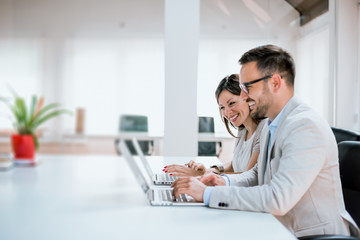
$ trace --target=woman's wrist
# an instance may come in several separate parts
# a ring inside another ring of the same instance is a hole
[[[216,168],[209,168],[205,170],[207,171],[203,174],[205,175],[208,174],[219,174],[218,169]]]
[[[215,170],[216,172],[214,173],[222,173],[224,172],[224,168],[223,165],[219,164],[215,165],[210,166],[211,171],[215,172],[213,171]]]

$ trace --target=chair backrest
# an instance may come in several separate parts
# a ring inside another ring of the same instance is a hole
[[[120,118],[120,124],[119,131],[122,132],[148,132],[148,120],[147,116],[135,115],[121,115]]]
[[[359,238],[351,236],[339,235],[309,235],[311,236],[307,236],[299,237],[298,240],[359,240]]]
[[[355,131],[350,130],[342,128],[335,127],[331,127],[332,130],[335,136],[337,143],[339,143],[343,141],[360,141],[360,133],[359,133]]]
[[[217,156],[216,146],[216,142],[198,142],[198,156]],[[212,117],[198,117],[198,132],[201,133],[214,133],[214,118]]]
[[[119,131],[122,132],[142,132],[147,133],[148,131],[148,120],[147,116],[137,115],[121,115],[120,118]],[[151,153],[151,149],[150,145],[154,144],[150,141],[138,141],[140,146],[142,150],[145,155],[150,155]],[[136,155],[137,153],[134,147],[132,142],[130,140],[126,140],[125,142],[129,149],[131,153],[131,154]]]
[[[358,226],[360,226],[360,141],[343,141],[338,144],[339,154],[340,175],[342,184],[345,205],[346,209],[354,219]]]
[[[198,120],[198,132],[201,133],[214,133],[214,118],[212,117],[199,117]]]

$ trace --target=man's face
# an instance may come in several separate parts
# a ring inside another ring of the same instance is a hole
[[[240,97],[246,101],[249,105],[250,109],[250,113],[253,118],[261,118],[268,117],[268,113],[272,102],[272,99],[268,87],[267,82],[270,77],[259,81],[247,86],[246,86],[248,93],[243,90],[242,89]],[[245,84],[253,81],[259,79],[266,77],[257,70],[256,62],[250,62],[243,65],[240,72],[240,83]]]

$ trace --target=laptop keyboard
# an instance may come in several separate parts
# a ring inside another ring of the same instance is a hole
[[[163,182],[172,182],[176,180],[177,178],[178,177],[174,176],[168,174],[157,174],[157,180]]]
[[[159,189],[157,191],[159,198],[160,199],[164,201],[174,201],[172,194],[172,190],[170,189]],[[186,196],[185,194],[180,194],[178,198],[177,197],[176,202],[187,202],[189,201]]]

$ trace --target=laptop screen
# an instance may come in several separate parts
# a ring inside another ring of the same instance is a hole
[[[132,142],[139,157],[144,166],[146,171],[150,178],[153,176],[153,173],[151,168],[148,162],[147,161],[145,156],[136,138],[134,136],[132,139]]]
[[[127,146],[123,140],[116,139],[116,143],[119,153],[120,151],[123,155],[138,182],[145,193],[150,189],[149,185],[145,178],[140,169],[137,165]]]

